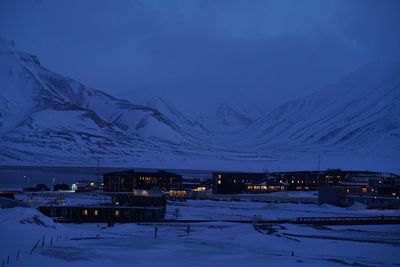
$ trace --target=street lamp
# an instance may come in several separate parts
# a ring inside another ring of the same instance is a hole
[[[26,179],[27,179],[27,187],[29,187],[30,179],[29,177],[24,175],[23,178]]]

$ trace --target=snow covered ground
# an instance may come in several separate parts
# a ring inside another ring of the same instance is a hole
[[[267,220],[303,217],[313,217],[356,216],[400,216],[400,210],[369,210],[362,206],[356,204],[351,207],[343,208],[325,204],[320,206],[313,204],[276,203],[252,202],[248,202],[200,200],[189,200],[185,202],[169,202],[167,208],[167,218],[175,218],[176,209],[178,209],[181,216],[177,219],[197,219],[202,220],[209,219],[230,220],[251,219],[255,218]]]
[[[315,227],[284,224],[264,226],[257,229],[251,224],[242,224],[218,222],[200,223],[192,223],[188,232],[188,223],[128,224],[120,224],[110,228],[102,224],[57,224],[34,209],[18,207],[9,209],[0,209],[0,264],[10,256],[10,266],[166,266],[292,266],[296,264],[303,266],[399,266],[397,254],[400,247],[400,227],[396,225],[366,226],[343,226]],[[205,200],[201,201],[173,202],[168,204],[167,217],[171,218],[176,209],[180,209],[181,219],[205,219],[250,218],[255,215],[259,215],[266,219],[302,216],[389,215],[399,215],[400,211],[379,211],[350,208],[346,209],[329,206],[318,206],[310,204],[272,204],[248,202],[230,202]],[[154,227],[158,228],[157,240],[154,237]],[[19,260],[15,261],[19,250]],[[36,249],[30,254],[36,244]]]

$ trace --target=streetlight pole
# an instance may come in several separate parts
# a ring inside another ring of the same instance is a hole
[[[23,178],[27,180],[27,187],[29,187],[30,182],[30,178],[28,176],[24,175]]]

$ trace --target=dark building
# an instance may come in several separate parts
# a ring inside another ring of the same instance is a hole
[[[114,194],[112,197],[112,204],[116,205],[125,206],[147,207],[160,207],[164,209],[166,208],[166,204],[167,204],[165,197],[154,197],[140,196],[136,196],[130,193],[117,193],[119,194]]]
[[[134,170],[127,170],[129,171],[112,172],[104,174],[103,179],[104,184],[103,191],[108,192],[132,192],[138,187],[144,185],[156,185],[160,187],[163,191],[169,190],[170,186],[176,184],[180,184],[182,181],[182,176],[178,174],[173,173],[164,171],[148,172],[137,172]]]
[[[15,193],[16,192],[7,190],[5,191],[0,191],[0,197],[4,198],[8,198],[9,199],[15,200]]]
[[[288,190],[318,190],[319,187],[326,186],[335,186],[340,185],[344,183],[353,183],[362,186],[367,185],[371,179],[382,177],[397,177],[397,175],[389,173],[385,173],[366,171],[349,171],[338,169],[329,169],[324,171],[303,171],[281,172],[275,172],[270,174],[276,182],[284,183],[288,185]]]
[[[267,173],[257,173],[235,172],[213,172],[213,193],[218,194],[239,194],[245,192],[246,185],[251,184],[257,184],[267,180]]]
[[[319,188],[318,201],[319,206],[323,204],[328,204],[345,207],[352,206],[353,202],[351,198],[349,198],[350,195],[357,196],[368,196],[368,188],[366,187],[350,185],[342,185],[338,186],[325,186]]]
[[[287,190],[287,185],[279,182],[268,180],[267,181],[257,184],[246,185],[245,191],[248,193],[267,193],[272,192],[283,191]]]
[[[210,189],[212,188],[212,180],[210,179],[192,178],[186,178],[180,185],[176,185],[171,187],[169,191],[169,197],[172,199],[183,199],[187,198],[202,199],[206,197],[206,192]]]
[[[320,187],[318,201],[320,205],[325,203],[344,207],[353,205],[356,202],[364,203],[368,208],[391,209],[400,209],[400,201],[399,197],[400,191],[400,177],[381,177],[370,178],[368,185],[361,185],[358,183],[350,182],[346,182],[339,186],[328,186]]]
[[[338,185],[342,183],[345,179],[346,173],[339,170],[329,170],[325,171],[302,171],[284,172],[280,172],[270,173],[274,181],[287,184],[287,189],[292,191],[295,190],[318,190],[319,186],[332,185]]]
[[[54,191],[66,191],[70,190],[70,189],[69,185],[64,183],[59,183],[61,184],[55,184],[53,188]]]
[[[388,177],[384,178],[380,177],[382,178],[374,178],[369,180],[369,186],[377,195],[384,196],[388,196],[399,197],[400,195],[400,177]]]
[[[165,218],[165,208],[161,207],[149,207],[127,206],[122,206],[101,205],[97,206],[42,206],[37,209],[47,216],[51,217],[60,222],[83,223],[121,223],[142,222],[159,221]]]
[[[337,186],[350,183],[360,186],[367,186],[372,179],[383,177],[398,177],[393,174],[385,174],[377,172],[363,171],[347,171],[339,169],[330,169],[323,171],[296,171],[284,172],[262,173],[228,172],[217,172],[213,173],[213,193],[218,194],[237,194],[246,192],[259,193],[283,190],[297,190],[302,191],[313,190],[317,190],[321,187],[330,186]],[[381,183],[381,190],[384,190],[385,184]],[[392,182],[386,181],[387,186]]]
[[[96,191],[101,189],[101,185],[99,182],[90,180],[80,180],[72,184],[71,189],[73,191],[78,193],[85,192],[91,192]]]

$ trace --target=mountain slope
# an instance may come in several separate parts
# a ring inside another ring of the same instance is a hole
[[[158,97],[151,99],[147,100],[146,105],[147,106],[158,110],[167,116],[171,120],[182,128],[196,136],[206,136],[210,134],[210,131],[204,126],[200,120],[197,120],[185,114],[179,110],[175,106],[164,99]]]
[[[259,119],[260,112],[248,109],[252,106],[222,102],[216,113],[212,110],[201,110],[203,119],[187,115],[161,98],[144,105],[139,105],[113,97],[101,91],[90,88],[76,81],[45,69],[35,56],[17,51],[11,43],[0,39],[0,164],[30,164],[53,165],[57,164],[90,165],[98,158],[102,158],[105,165],[121,166],[134,164],[138,166],[177,168],[220,168],[244,170],[250,166],[254,170],[284,166],[287,168],[315,168],[311,162],[317,152],[329,159],[326,167],[377,168],[387,171],[397,171],[400,157],[400,63],[375,62],[351,74],[335,84],[310,96],[286,103]]]
[[[374,62],[362,68],[347,76],[337,83],[308,97],[289,102],[279,107],[254,124],[240,136],[246,136],[242,144],[261,151],[270,150],[300,150],[336,152],[374,153],[400,158],[400,62]]]
[[[185,132],[177,125],[156,109],[140,105],[136,105],[124,100],[117,99],[98,90],[89,88],[71,79],[49,71],[40,65],[36,57],[28,54],[16,51],[13,44],[4,40],[0,40],[0,79],[1,83],[0,100],[0,126],[1,150],[0,155],[5,158],[20,159],[34,158],[35,154],[39,160],[41,157],[65,159],[96,157],[104,155],[125,156],[130,157],[142,152],[150,152],[157,153],[161,150],[201,150],[207,143]]]

